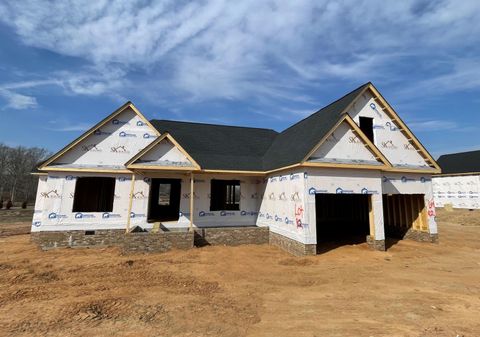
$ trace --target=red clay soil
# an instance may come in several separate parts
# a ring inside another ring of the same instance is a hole
[[[117,249],[62,249],[43,252],[30,243],[28,234],[0,238],[0,336],[264,336],[416,336],[431,337],[480,336],[480,226],[463,226],[448,221],[448,216],[440,212],[440,244],[432,244],[403,240],[393,244],[387,252],[370,251],[365,244],[340,247],[314,257],[296,258],[272,246],[211,247],[149,255],[121,255]],[[478,211],[465,213],[477,217]]]

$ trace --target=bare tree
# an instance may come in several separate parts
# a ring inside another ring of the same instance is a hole
[[[36,188],[37,177],[30,175],[37,163],[46,158],[50,153],[45,149],[35,147],[31,148],[27,148],[21,146],[13,148],[0,144],[0,200],[4,197],[7,191],[9,199],[13,201],[17,200],[28,201],[33,200]]]
[[[3,198],[3,194],[5,190],[5,186],[7,182],[6,175],[7,161],[7,157],[9,149],[9,147],[5,146],[6,145],[0,143],[0,200],[4,199]]]

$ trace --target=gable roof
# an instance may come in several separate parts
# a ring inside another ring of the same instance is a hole
[[[458,153],[449,154],[443,155],[438,158],[437,162],[440,166],[442,170],[442,174],[448,174],[471,173],[480,173],[480,150],[476,150],[478,151],[473,151]]]
[[[362,131],[358,125],[355,122],[347,113],[341,115],[340,119],[330,131],[326,133],[319,143],[306,155],[302,162],[307,160],[326,142],[328,137],[330,137],[344,122],[348,125],[350,129],[359,139],[363,143],[365,147],[373,156],[377,161],[374,165],[382,165],[380,168],[385,168],[393,166],[388,160],[368,138]],[[361,164],[364,166],[366,164]],[[378,166],[375,168],[379,168]]]
[[[377,101],[398,125],[407,138],[415,144],[417,150],[433,168],[431,168],[432,173],[439,173],[440,169],[436,162],[401,120],[393,109],[370,82],[359,87],[337,100],[279,133],[271,129],[220,125],[166,120],[151,120],[149,125],[153,127],[158,134],[170,134],[178,146],[195,161],[202,170],[263,173],[285,168],[291,166],[304,165],[309,156],[334,130],[343,121],[351,122],[347,113],[357,98],[367,90],[371,91]],[[127,103],[49,159],[38,168],[41,170],[50,163],[124,109],[130,107],[143,118],[139,111],[128,101]],[[377,158],[384,164],[383,168],[395,170],[392,165],[375,146],[365,137],[367,146],[375,153]],[[351,121],[358,134],[364,136],[363,132]],[[352,167],[351,164],[342,165],[332,164],[336,167]],[[405,172],[406,168],[396,168]],[[352,165],[361,168],[365,165]],[[313,165],[322,166],[316,163]]]
[[[65,153],[74,147],[104,125],[124,111],[129,108],[133,110],[140,118],[144,122],[151,127],[153,131],[157,133],[157,137],[159,134],[152,125],[134,105],[131,101],[127,101],[127,102],[113,112],[88,130],[70,143],[53,155],[47,159],[38,164],[37,169],[41,171],[47,168],[49,164],[53,162]]]
[[[185,155],[185,156],[195,168],[200,169],[200,167],[198,164],[172,136],[167,132],[165,132],[159,137],[151,143],[138,153],[124,165],[128,168],[134,168],[136,167],[143,168],[147,167],[141,163],[135,163],[143,156],[153,149],[160,143],[165,140],[167,140],[171,142],[173,146],[177,148],[181,153]],[[175,169],[180,169],[184,168],[191,169],[191,167],[184,167],[176,166]],[[171,169],[173,167],[166,167]],[[149,168],[155,168],[154,166]]]
[[[305,157],[340,121],[342,114],[355,99],[370,83],[366,83],[343,97],[304,119],[280,133],[270,129],[230,126],[163,120],[151,120],[152,125],[161,133],[169,132],[198,163],[204,169],[255,171],[266,171],[300,163]]]
[[[268,170],[283,167],[302,162],[306,156],[319,142],[323,138],[330,133],[337,124],[341,116],[354,101],[357,97],[370,83],[366,83],[334,102],[321,109],[308,117],[302,120],[280,133],[275,139],[266,153],[263,159],[264,169]]]
[[[278,134],[275,130],[268,129],[218,125],[198,123],[163,120],[151,120],[152,125],[162,134],[168,132],[203,169],[253,171],[263,171],[262,158],[269,146]]]

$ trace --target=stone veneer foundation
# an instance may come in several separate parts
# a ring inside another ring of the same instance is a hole
[[[195,246],[216,245],[221,245],[234,246],[246,244],[267,244],[269,241],[269,227],[261,227],[251,226],[249,227],[222,227],[200,228],[195,228],[195,237],[194,242]]]
[[[127,233],[123,230],[91,230],[55,231],[31,232],[31,241],[37,244],[41,249],[46,250],[55,248],[76,247],[90,247],[117,246],[121,247],[124,252],[164,252],[174,248],[179,249],[188,249],[194,246],[215,245],[226,245],[233,246],[245,244],[267,244],[269,241],[269,227],[255,227],[228,227],[198,228],[193,232],[189,232],[185,230],[160,231],[155,233],[151,232],[135,232]]]
[[[277,246],[286,251],[296,256],[316,255],[316,244],[304,244],[295,240],[289,238],[274,232],[270,232],[269,239],[269,244]]]
[[[193,247],[193,232],[189,232],[185,231],[181,232],[163,232],[153,233],[147,232],[127,233],[123,230],[94,230],[80,231],[76,230],[74,231],[53,231],[35,232],[31,233],[31,241],[37,244],[41,249],[46,250],[54,248],[77,247],[89,247],[118,246],[125,252],[164,252],[174,248],[179,249],[188,249]]]
[[[163,252],[173,249],[189,249],[195,246],[214,245],[224,245],[233,246],[245,244],[264,244],[269,243],[282,249],[296,256],[316,255],[317,251],[316,244],[305,244],[276,233],[269,231],[269,227],[255,227],[226,227],[198,228],[191,232],[184,230],[153,232],[143,232],[127,233],[123,230],[88,230],[31,232],[31,241],[35,243],[43,250],[66,247],[89,247],[118,246],[125,252]],[[393,232],[390,227],[387,235],[424,242],[438,242],[438,235],[411,229],[405,232]],[[385,251],[385,240],[373,240],[371,236],[367,236],[367,243],[372,249]]]
[[[387,226],[385,230],[387,236],[392,237],[403,239],[408,239],[417,241],[424,242],[438,243],[438,234],[431,234],[425,231],[420,231],[410,228],[407,230],[391,226]]]
[[[385,240],[374,240],[374,238],[367,234],[366,241],[368,245],[368,246],[374,250],[382,251],[386,251],[386,249]]]

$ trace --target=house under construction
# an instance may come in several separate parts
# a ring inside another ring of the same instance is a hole
[[[194,245],[213,244],[272,243],[296,255],[314,255],[330,242],[366,241],[374,249],[385,250],[385,237],[391,236],[432,242],[438,239],[432,191],[432,174],[440,173],[440,168],[424,147],[373,85],[367,83],[281,132],[269,129],[216,125],[165,120],[147,120],[130,101],[125,104],[38,166],[39,182],[32,228],[32,239],[44,248],[72,246],[119,245],[130,251],[161,251],[173,248],[188,248]]]

